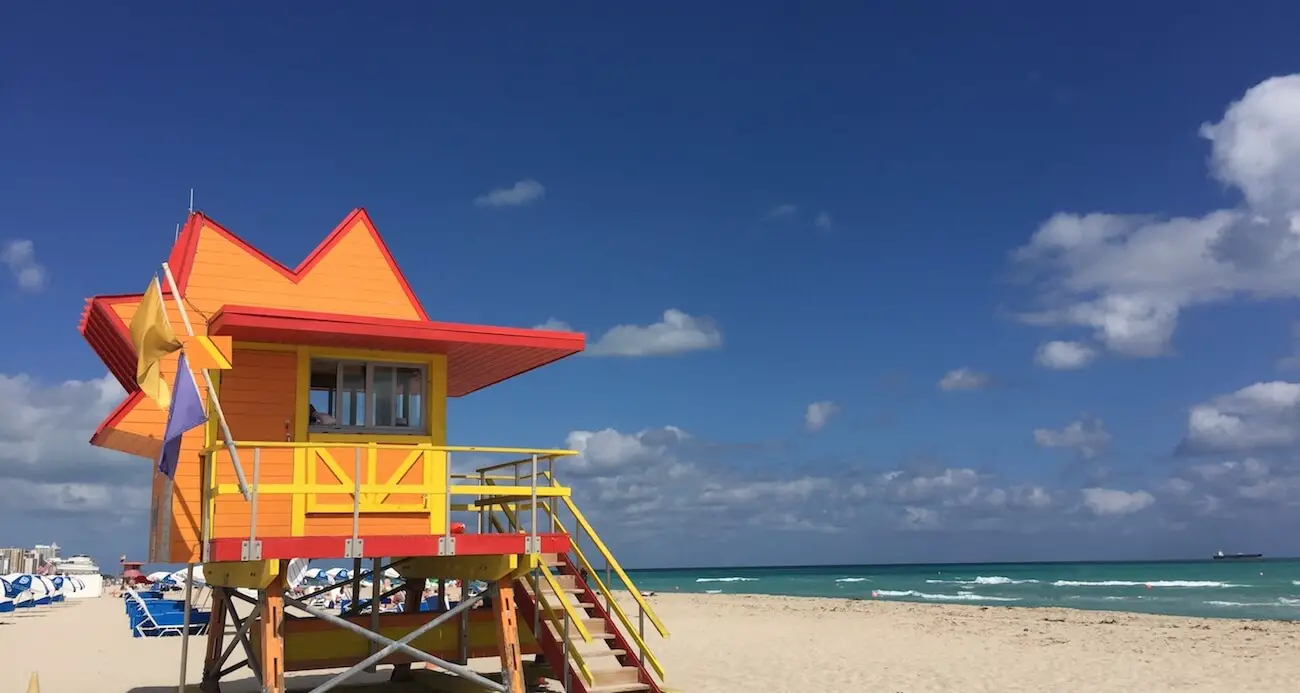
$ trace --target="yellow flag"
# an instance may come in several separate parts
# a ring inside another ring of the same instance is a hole
[[[149,397],[165,412],[170,406],[170,389],[161,374],[161,358],[180,349],[182,345],[172,329],[166,313],[159,283],[156,276],[144,294],[130,324],[130,334],[138,357],[136,380],[144,394]]]

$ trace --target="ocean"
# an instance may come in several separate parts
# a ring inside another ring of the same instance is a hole
[[[1154,562],[962,564],[675,569],[627,571],[642,591],[774,595],[1037,607],[1047,606],[1187,616],[1292,620],[1300,619],[1300,559],[1272,559],[1264,560]]]

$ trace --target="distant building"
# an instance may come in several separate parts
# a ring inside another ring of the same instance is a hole
[[[6,548],[0,548],[0,574],[17,573],[30,572],[25,569],[26,552],[23,548],[10,547]]]
[[[35,573],[41,573],[45,572],[47,566],[51,565],[53,559],[57,559],[60,547],[56,544],[43,545],[37,544],[28,552],[29,562],[29,568],[24,572]]]

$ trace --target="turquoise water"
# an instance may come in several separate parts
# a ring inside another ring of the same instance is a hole
[[[628,571],[630,576],[642,591],[777,595],[1039,607],[1048,606],[1188,616],[1300,620],[1300,559],[1264,560],[1124,563],[954,564],[753,568],[714,568]]]

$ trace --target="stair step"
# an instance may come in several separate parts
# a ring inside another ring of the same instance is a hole
[[[583,623],[589,633],[593,639],[613,639],[613,634],[608,632],[607,624],[602,619],[584,619]],[[546,623],[557,640],[562,640],[562,636],[561,631],[564,626]],[[576,628],[570,626],[570,641],[580,641],[581,638]],[[610,636],[607,638],[602,636]]]
[[[652,690],[650,685],[642,683],[623,683],[619,684],[599,685],[586,688],[588,693],[634,693]]]
[[[615,669],[599,670],[592,671],[593,685],[596,686],[622,684],[633,684],[640,683],[639,670],[634,667],[620,667]]]
[[[584,594],[586,590],[576,587],[566,587],[562,585],[560,591],[571,595]],[[543,581],[541,590],[542,589],[543,593],[548,595],[554,592],[550,587],[549,584]],[[524,583],[526,592],[532,595],[532,589],[530,581],[525,580]]]
[[[600,640],[610,641],[615,640],[617,636],[611,633],[605,632],[590,632],[593,641]],[[551,634],[557,642],[562,642],[562,638],[555,627],[550,627]],[[576,632],[571,632],[570,640],[575,643],[582,642]]]

